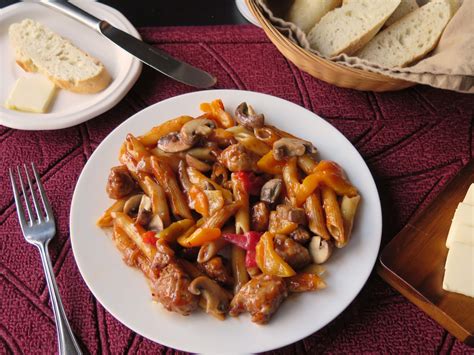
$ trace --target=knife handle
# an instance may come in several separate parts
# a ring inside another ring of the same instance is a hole
[[[66,0],[40,0],[41,3],[70,17],[81,22],[99,32],[100,32],[100,27],[103,21],[90,14]]]

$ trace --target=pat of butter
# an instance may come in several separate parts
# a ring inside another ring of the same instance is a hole
[[[46,113],[56,92],[55,86],[52,82],[42,75],[30,75],[18,79],[10,95],[5,104],[6,108],[21,111],[39,113]]]
[[[469,188],[467,193],[463,201],[463,202],[467,204],[472,205],[474,206],[474,183],[472,183]]]
[[[450,248],[454,242],[457,242],[467,244],[474,246],[474,227],[466,224],[458,223],[453,222],[450,229],[446,243],[446,247]]]
[[[446,242],[446,246],[450,249],[450,246],[454,240],[455,236],[455,228],[460,225],[465,225],[469,226],[474,227],[474,206],[461,202],[455,212]]]
[[[446,263],[445,272],[443,283],[443,289],[449,291],[463,294],[467,296],[474,297],[474,246],[456,242],[453,242],[449,251]]]

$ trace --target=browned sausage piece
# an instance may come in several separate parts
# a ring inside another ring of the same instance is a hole
[[[250,313],[252,321],[259,324],[264,324],[268,322],[273,314],[275,313],[288,294],[286,285],[283,279],[277,276],[261,274],[255,277],[245,284],[235,296],[231,302],[231,308],[229,312],[230,316],[237,316],[241,313],[246,312]]]
[[[301,226],[294,231],[290,233],[290,236],[292,239],[300,244],[307,244],[311,238],[311,235],[306,228],[305,228]]]
[[[275,250],[290,266],[297,270],[302,268],[310,264],[312,260],[308,250],[303,246],[296,242],[292,239],[284,235],[276,235],[274,239]]]
[[[135,187],[135,183],[127,168],[124,166],[116,166],[111,169],[106,187],[106,191],[109,197],[113,199],[119,199],[123,198],[131,193]]]
[[[251,230],[259,232],[263,232],[268,230],[269,218],[270,212],[268,206],[264,202],[260,201],[253,206],[251,210]]]
[[[219,162],[232,172],[243,171],[253,171],[257,170],[256,164],[259,159],[257,155],[249,151],[247,151],[243,145],[239,143],[231,145],[221,152],[218,158]]]
[[[169,263],[160,273],[160,275],[156,281],[152,284],[152,294],[154,298],[164,306],[167,310],[176,312],[184,315],[188,315],[198,307],[199,296],[197,296],[189,292],[188,288],[191,282],[190,277],[184,272],[182,268],[175,263]]]
[[[229,266],[224,263],[223,259],[219,256],[215,256],[206,262],[197,264],[198,268],[212,279],[224,285],[228,285],[229,286],[233,285],[233,278]]]

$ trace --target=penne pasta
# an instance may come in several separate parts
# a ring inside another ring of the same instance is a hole
[[[114,212],[120,212],[122,211],[126,201],[126,199],[121,199],[115,201],[103,214],[97,221],[96,224],[97,226],[102,228],[111,227],[113,226],[113,219],[111,213]]]
[[[131,134],[128,134],[126,138],[126,149],[133,159],[138,162],[142,160],[142,159],[150,156],[149,152],[143,144],[136,138]]]
[[[310,156],[306,154],[297,158],[297,164],[300,169],[307,175],[309,175],[313,173],[317,165],[317,162]]]
[[[361,199],[360,195],[358,195],[353,197],[343,196],[341,203],[341,211],[342,217],[344,224],[344,236],[341,241],[336,241],[335,246],[339,248],[345,246],[349,242],[352,231],[353,224],[356,213]]]
[[[202,226],[206,228],[222,228],[227,221],[236,213],[240,206],[240,204],[236,203],[232,203],[225,206],[221,209],[216,212],[216,213],[205,220]]]
[[[300,189],[300,183],[298,177],[297,162],[296,158],[291,158],[285,166],[284,166],[282,171],[284,183],[285,183],[287,194],[289,198],[292,205],[296,207],[298,206],[297,200],[297,196]]]
[[[178,170],[179,162],[185,159],[185,155],[181,152],[175,153],[168,153],[163,151],[158,148],[154,147],[156,148],[150,149],[150,154],[154,156],[159,160],[164,162],[170,166],[175,172]]]
[[[143,135],[137,138],[141,143],[146,146],[156,146],[158,140],[162,137],[172,132],[179,131],[184,124],[192,120],[193,118],[189,116],[181,116],[174,119],[167,121],[160,125],[154,127],[149,131]]]
[[[113,212],[112,216],[114,219],[114,224],[119,228],[123,230],[127,235],[136,245],[143,254],[147,257],[150,262],[153,261],[154,257],[156,253],[156,248],[154,245],[145,243],[142,238],[142,236],[145,232],[144,228],[138,224],[134,223],[134,221],[127,215],[121,212]]]
[[[174,215],[177,216],[188,219],[194,219],[188,206],[185,198],[176,180],[175,175],[171,168],[165,163],[159,161],[156,157],[152,157],[151,162],[153,173],[155,177],[159,183],[163,188],[170,204]]]
[[[235,174],[232,174],[232,180],[234,199],[240,206],[236,213],[235,218],[235,229],[237,234],[245,233],[250,230],[249,202],[249,195],[245,188],[241,179],[237,178]]]
[[[140,269],[150,281],[155,281],[158,276],[157,270],[152,267],[152,262],[138,249],[136,245],[123,230],[116,225],[114,225],[113,234],[113,240],[117,248],[122,254],[124,260],[127,265]]]
[[[252,135],[250,136],[246,136],[242,137],[240,136],[236,136],[237,141],[241,143],[246,149],[260,156],[260,157],[265,155],[266,154],[272,150],[269,146]]]
[[[218,184],[214,181],[204,175],[196,169],[193,168],[188,166],[187,171],[190,182],[205,190],[208,189],[209,183],[215,189],[221,191],[224,198],[226,202],[232,202],[233,198],[231,192]]]
[[[197,262],[199,263],[203,263],[208,261],[212,258],[217,255],[217,253],[227,245],[228,245],[228,242],[222,238],[220,238],[216,240],[205,244],[201,246],[199,252],[198,251]]]
[[[326,221],[324,216],[324,212],[322,206],[320,194],[317,189],[314,193],[309,196],[305,202],[304,207],[305,211],[308,221],[308,226],[310,231],[326,240],[330,240],[330,236],[326,226]]]
[[[250,280],[245,264],[246,251],[235,245],[232,245],[231,254],[231,259],[232,271],[234,279],[234,292],[236,293]]]
[[[336,193],[330,187],[322,186],[321,189],[321,193],[323,204],[323,208],[325,212],[326,218],[326,225],[329,232],[336,242],[337,243],[343,242],[344,234],[344,225],[343,221],[340,207],[337,198]]]

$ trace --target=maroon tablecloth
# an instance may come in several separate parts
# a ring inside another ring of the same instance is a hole
[[[378,94],[341,89],[315,79],[300,71],[280,55],[260,30],[250,26],[225,26],[200,28],[146,28],[141,30],[144,40],[154,43],[174,55],[211,72],[219,78],[217,87],[258,91],[281,97],[301,105],[325,118],[346,135],[362,154],[374,176],[382,199],[384,223],[382,245],[386,244],[414,214],[421,210],[473,156],[473,117],[474,97],[420,86],[399,92]],[[91,153],[110,131],[137,111],[157,102],[193,90],[145,67],[141,78],[125,99],[109,112],[78,126],[58,131],[26,132],[0,127],[0,164],[1,170],[0,193],[0,289],[0,353],[50,353],[56,350],[56,334],[46,286],[37,251],[23,240],[18,224],[6,172],[7,167],[30,161],[36,162],[49,195],[58,221],[58,234],[50,246],[54,268],[67,315],[83,349],[91,353],[173,352],[132,332],[107,313],[88,290],[79,273],[73,257],[68,231],[69,209],[74,186],[83,167]],[[345,311],[325,328],[303,340],[279,350],[274,353],[361,352],[391,352],[395,353],[448,351],[469,352],[474,350],[456,340],[435,322],[386,284],[374,273],[361,293]]]

